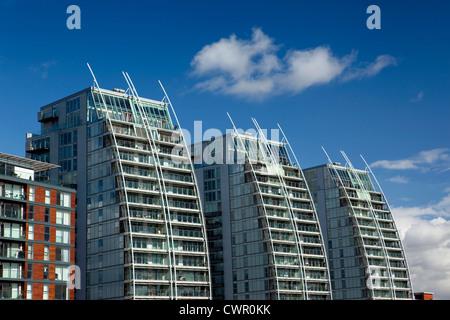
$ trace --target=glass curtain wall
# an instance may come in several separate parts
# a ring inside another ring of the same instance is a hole
[[[101,94],[94,89],[88,96],[88,169],[87,184],[88,202],[88,268],[90,291],[90,298],[98,299],[123,297],[130,299],[210,299],[209,266],[203,217],[192,167],[186,153],[181,150],[174,151],[181,141],[181,134],[172,123],[166,104],[162,103],[138,100],[126,95]],[[110,121],[104,115],[105,109],[109,114]]]
[[[383,193],[375,188],[371,180],[368,172],[329,164],[324,172],[325,178],[325,194],[329,243],[330,267],[333,271],[333,293],[336,299],[412,299],[411,285],[405,257],[400,238],[391,213]]]
[[[230,165],[229,169],[231,222],[232,223],[234,295],[236,299],[269,299],[273,300],[326,299],[331,298],[328,270],[323,243],[316,213],[300,168],[293,165],[290,161],[284,144],[265,144],[262,140],[240,135],[234,137],[235,160],[243,159],[242,163]],[[275,160],[270,157],[271,152],[274,156]]]

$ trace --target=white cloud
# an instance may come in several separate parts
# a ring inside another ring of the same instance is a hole
[[[417,102],[422,100],[424,95],[423,91],[420,91],[416,97],[412,99],[410,99],[410,102]]]
[[[375,76],[384,68],[395,63],[395,59],[388,55],[378,56],[374,62],[368,64],[363,68],[354,68],[350,70],[350,66],[357,59],[354,51],[341,58],[335,56],[329,47],[323,46],[300,50],[288,50],[283,59],[278,56],[279,46],[259,28],[254,28],[251,39],[247,40],[238,39],[234,34],[227,38],[223,38],[216,42],[205,46],[196,54],[191,62],[192,74],[204,79],[194,87],[198,89],[241,96],[258,97],[287,93],[299,93],[311,86],[325,84],[341,77],[345,80],[360,79]]]
[[[276,76],[277,83],[281,86],[279,91],[286,91],[296,93],[300,92],[309,87],[315,85],[328,83],[340,75],[343,71],[351,62],[353,56],[347,56],[341,59],[335,57],[329,48],[321,46],[313,49],[303,50],[292,50],[286,55],[285,60],[288,67],[285,72]]]
[[[372,167],[379,167],[387,169],[399,170],[414,169],[421,169],[426,171],[432,168],[443,172],[442,167],[447,167],[450,160],[449,149],[445,148],[438,148],[419,152],[418,154],[412,157],[407,159],[395,160],[378,160],[371,164]]]
[[[32,65],[28,67],[28,70],[34,73],[39,74],[40,74],[41,78],[44,80],[48,78],[48,74],[50,67],[51,67],[57,64],[57,61],[55,60],[51,60],[42,63],[39,65]]]
[[[363,68],[355,68],[348,71],[348,73],[344,75],[343,80],[347,81],[355,79],[360,79],[372,77],[380,73],[382,69],[390,65],[397,65],[397,60],[393,57],[389,55],[381,55],[377,57],[375,61],[369,64]]]
[[[399,170],[410,169],[418,169],[413,160],[378,160],[371,164],[372,167],[380,167],[388,169],[395,169]]]
[[[450,193],[435,204],[419,207],[393,207],[392,210],[401,238],[403,242],[410,270],[414,291],[418,292],[423,291],[428,291],[435,292],[435,299],[450,299],[450,220]]]
[[[396,183],[400,183],[404,184],[409,182],[408,178],[401,176],[396,176],[389,179],[389,181]]]

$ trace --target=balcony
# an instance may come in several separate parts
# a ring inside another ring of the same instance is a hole
[[[38,112],[38,121],[42,123],[44,122],[51,121],[52,121],[59,118],[59,112],[57,108],[47,111],[42,111]]]
[[[147,235],[152,235],[163,236],[166,234],[164,229],[163,226],[148,226],[136,225],[132,225],[131,228],[132,232],[136,234]]]
[[[191,299],[199,298],[204,299],[209,297],[209,291],[207,288],[203,287],[193,287],[181,286],[181,284],[177,290],[177,295],[178,299],[184,299],[182,298]]]
[[[180,214],[171,215],[171,221],[177,223],[177,222],[187,224],[200,224],[201,222],[199,216],[195,216],[183,214],[180,213]]]
[[[180,228],[174,227],[172,230],[172,235],[175,237],[192,238],[196,238],[203,239],[203,232],[200,230],[189,228],[184,228],[178,227]]]
[[[20,241],[26,241],[26,234],[20,228],[19,230],[15,229],[13,230],[4,228],[6,229],[0,231],[0,237],[3,238]]]
[[[199,209],[196,202],[180,201],[173,200],[169,200],[168,205],[170,207],[176,209],[182,209],[193,210],[197,211]]]
[[[20,208],[14,209],[15,208],[10,209],[2,208],[0,206],[0,217],[18,219],[23,219],[23,212],[22,208],[18,209]]]
[[[50,149],[50,142],[48,138],[43,138],[45,139],[41,139],[32,141],[27,141],[26,146],[26,150],[28,153],[37,154],[41,154],[49,151]]]

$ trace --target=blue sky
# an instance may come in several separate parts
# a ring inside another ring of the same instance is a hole
[[[334,161],[344,162],[338,150],[344,150],[357,168],[363,166],[359,153],[371,164],[398,218],[399,227],[405,236],[405,246],[410,245],[411,259],[419,288],[450,299],[450,286],[440,279],[421,279],[418,275],[428,269],[443,273],[450,270],[450,254],[444,249],[449,229],[450,203],[447,198],[450,193],[450,107],[450,52],[448,15],[450,3],[446,1],[140,1],[40,1],[0,0],[0,133],[0,152],[24,156],[25,132],[38,132],[37,111],[42,106],[93,84],[86,62],[92,66],[101,86],[109,89],[127,86],[120,72],[124,70],[130,74],[141,96],[156,99],[164,97],[156,80],[162,81],[176,110],[182,126],[192,132],[194,121],[203,120],[203,129],[216,128],[224,131],[231,126],[225,112],[230,113],[238,127],[245,129],[253,127],[250,117],[255,117],[263,128],[276,128],[277,121],[282,126],[304,168],[327,162],[321,146],[325,148]],[[448,254],[444,264],[437,266],[419,257],[419,244],[410,239],[417,239],[419,230],[423,225],[443,235],[435,245]],[[376,3],[381,9],[381,30],[370,30],[366,27],[367,7]],[[66,8],[73,3],[81,8],[81,30],[68,30]],[[225,61],[217,57],[217,52],[226,56]],[[314,68],[314,61],[318,62],[320,73]]]

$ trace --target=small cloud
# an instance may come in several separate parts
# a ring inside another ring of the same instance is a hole
[[[443,169],[439,172],[441,173],[445,173],[444,172],[450,171],[450,167]]]
[[[328,46],[321,46],[299,50],[289,49],[283,58],[278,55],[280,46],[275,44],[275,40],[266,35],[260,28],[254,28],[251,39],[247,40],[240,39],[234,34],[227,38],[223,38],[216,42],[204,46],[194,57],[191,62],[191,74],[204,79],[195,85],[195,89],[239,96],[243,96],[260,99],[267,95],[297,94],[312,86],[323,85],[338,79],[346,81],[372,77],[376,75],[387,66],[396,64],[396,59],[388,55],[378,56],[375,61],[362,68],[350,68],[356,60],[357,53],[353,51],[349,54],[342,57],[337,57]]]
[[[408,178],[401,176],[396,176],[389,179],[389,181],[396,183],[398,183],[405,184],[409,182]]]
[[[447,148],[437,148],[435,149],[427,150],[419,152],[418,154],[412,157],[407,159],[395,160],[378,160],[371,164],[372,167],[379,167],[387,169],[397,170],[418,169],[423,171],[427,171],[433,169],[441,173],[446,171],[450,163],[450,156],[448,152],[450,150]],[[445,168],[444,170],[441,168]]]
[[[400,170],[411,169],[417,169],[419,168],[415,165],[413,160],[378,160],[371,164],[372,167],[380,167],[388,169]]]
[[[418,102],[422,100],[424,95],[423,91],[420,91],[416,97],[412,99],[410,99],[410,101],[411,103]]]
[[[51,61],[44,62],[38,65],[32,65],[28,67],[28,70],[32,72],[32,73],[39,74],[43,80],[47,79],[48,77],[49,69],[53,66],[57,64],[57,61],[55,60],[49,60]]]
[[[379,55],[375,61],[362,68],[355,68],[348,71],[343,77],[342,81],[349,81],[355,79],[360,79],[373,77],[380,73],[382,69],[383,69],[391,65],[397,66],[397,60],[393,57],[389,55]]]

